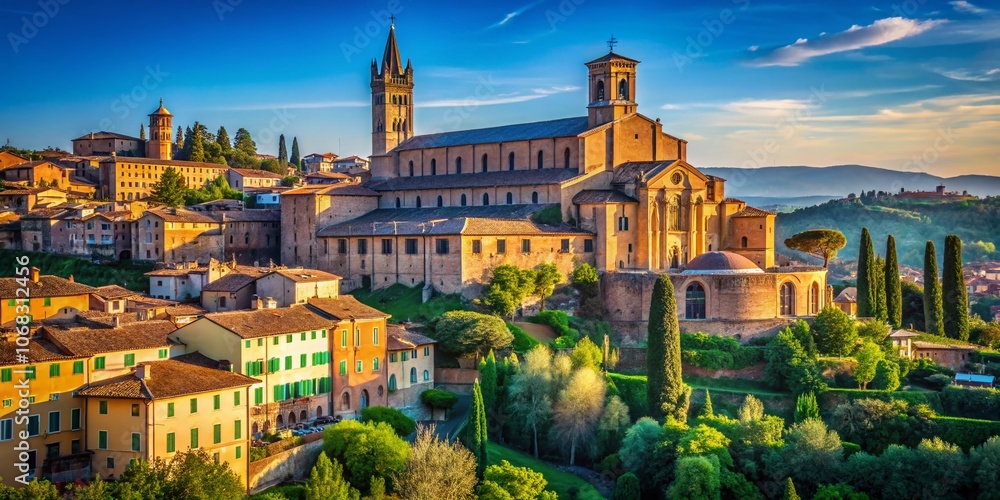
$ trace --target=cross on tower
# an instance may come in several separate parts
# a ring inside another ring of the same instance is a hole
[[[619,44],[619,41],[614,37],[616,36],[612,35],[611,39],[607,42],[609,46],[610,51],[613,52],[615,46]]]
[[[394,15],[390,15],[389,19],[391,23],[392,26],[394,26],[394,21],[395,23],[396,18]]]

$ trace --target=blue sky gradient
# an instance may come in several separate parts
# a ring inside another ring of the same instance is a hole
[[[637,95],[640,113],[663,120],[665,131],[689,140],[689,160],[697,166],[827,165],[853,163],[945,175],[998,172],[1000,118],[1000,4],[983,0],[880,2],[771,2],[747,0],[697,2],[546,0],[489,3],[404,0],[385,2],[267,2],[247,0],[160,2],[85,2],[78,0],[7,0],[0,2],[1,59],[6,70],[0,96],[0,139],[22,148],[71,147],[70,140],[93,130],[113,130],[134,136],[161,96],[179,124],[187,126],[198,120],[213,130],[224,124],[232,137],[240,126],[250,130],[261,152],[276,153],[278,133],[298,137],[303,153],[333,151],[344,156],[370,154],[369,63],[381,56],[388,31],[387,16],[394,13],[402,56],[413,60],[415,71],[416,134],[585,115],[586,62],[605,54],[612,33],[621,41],[615,51],[640,60]]]

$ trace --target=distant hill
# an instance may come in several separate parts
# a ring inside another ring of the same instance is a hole
[[[932,191],[940,184],[944,184],[948,191],[966,191],[980,197],[1000,195],[1000,177],[983,175],[966,175],[948,178],[940,177],[921,172],[904,172],[858,165],[843,165],[824,167],[784,166],[749,169],[730,167],[714,167],[700,168],[704,173],[726,178],[726,195],[740,198],[755,197],[778,198],[820,196],[842,198],[851,193],[874,190],[894,193],[904,188],[908,191]],[[771,204],[784,204],[779,201]]]
[[[825,203],[833,199],[843,198],[840,196],[828,196],[809,196],[775,197],[741,196],[738,197],[747,203],[751,206],[777,212],[789,212],[797,208],[805,207],[809,207]]]

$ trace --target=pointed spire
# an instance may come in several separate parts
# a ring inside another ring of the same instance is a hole
[[[383,77],[389,77],[402,74],[402,64],[394,28],[394,20],[391,26],[382,61]]]

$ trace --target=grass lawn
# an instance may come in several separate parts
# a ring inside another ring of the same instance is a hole
[[[361,302],[391,315],[391,322],[404,322],[409,320],[420,322],[426,321],[452,310],[466,310],[464,300],[457,294],[432,297],[427,303],[422,303],[422,283],[410,288],[398,283],[386,288],[371,292],[362,288],[351,293],[352,295]]]
[[[93,263],[90,259],[44,253],[0,250],[0,276],[12,276],[15,268],[14,262],[18,256],[27,255],[30,261],[30,266],[38,267],[43,275],[54,275],[66,278],[72,275],[77,282],[93,286],[102,286],[112,284],[120,285],[132,291],[143,292],[148,291],[149,279],[143,273],[153,270],[153,264],[133,261],[111,262],[98,265]]]
[[[591,485],[584,480],[573,474],[555,468],[529,455],[488,441],[488,455],[490,464],[495,464],[505,460],[516,466],[529,468],[542,474],[548,482],[546,488],[555,491],[561,500],[570,498],[568,490],[575,486],[579,491],[577,498],[581,500],[603,500],[603,496]]]

